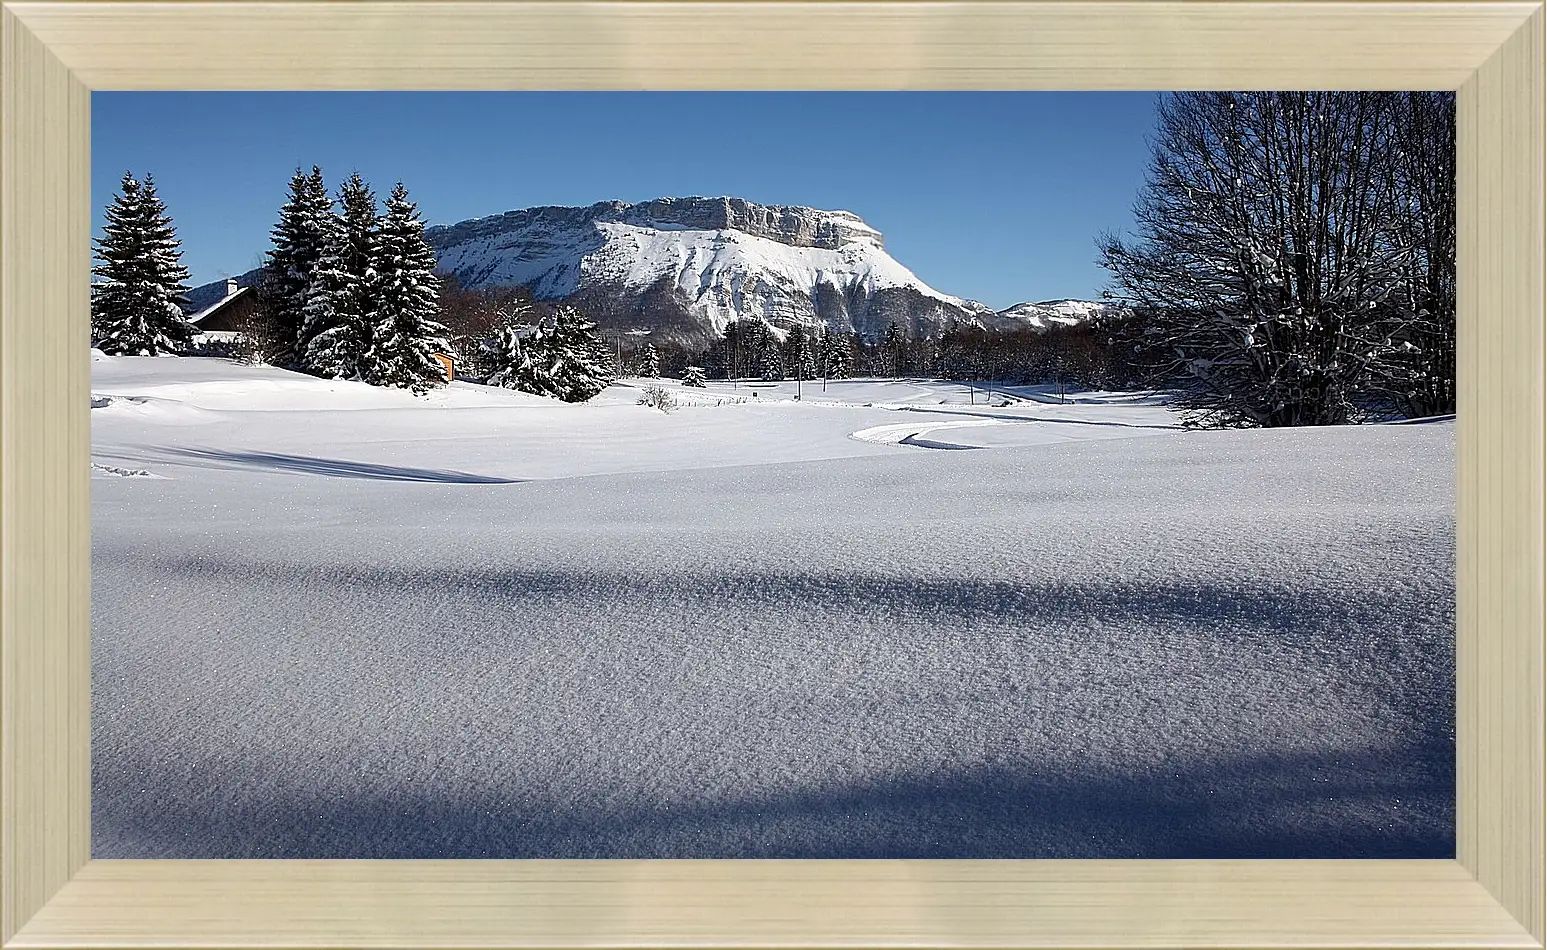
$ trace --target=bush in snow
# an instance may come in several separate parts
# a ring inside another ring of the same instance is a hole
[[[280,312],[283,305],[277,299],[277,288],[274,271],[265,267],[249,292],[256,296],[257,305],[246,312],[235,324],[237,335],[231,344],[234,358],[255,364],[284,365],[296,365],[296,331],[294,323],[285,323],[287,318]]]
[[[125,172],[119,193],[107,209],[103,237],[95,242],[98,262],[91,271],[100,280],[91,286],[92,335],[95,346],[108,355],[152,355],[177,350],[191,340],[196,330],[184,315],[176,299],[186,292],[189,273],[180,262],[181,251],[173,225],[149,175],[142,182]]]
[[[1390,377],[1375,386],[1400,412],[1411,419],[1456,412],[1456,96],[1448,92],[1409,92],[1396,94],[1394,121],[1399,147],[1391,157],[1395,165],[1395,180],[1405,210],[1395,219],[1394,242],[1411,258],[1393,313],[1395,349],[1388,362]]]
[[[486,381],[488,385],[520,390],[540,395],[552,395],[537,388],[533,364],[523,344],[522,336],[525,329],[511,324],[497,328],[492,338],[485,344],[483,359],[493,369]]]
[[[466,369],[462,374],[487,380],[511,365],[511,335],[530,332],[537,320],[529,303],[524,300],[512,300],[492,305],[488,312],[479,314],[479,321],[487,325],[453,337],[451,344],[460,363]],[[465,313],[453,319],[467,326]],[[442,316],[446,313],[443,302]]]
[[[470,288],[463,286],[461,280],[453,273],[437,274],[439,284],[437,321],[445,326],[453,346],[458,349],[459,363],[468,366],[467,376],[486,377],[490,370],[479,365],[481,345],[489,342],[497,329],[508,324],[521,325],[531,324],[535,320],[530,316],[532,297],[530,290],[522,287],[508,286]]]
[[[701,367],[695,366],[687,366],[684,377],[682,381],[682,385],[687,387],[706,388],[706,384],[704,371]]]
[[[645,386],[635,403],[657,409],[667,414],[678,406],[677,401],[670,392],[658,386]]]

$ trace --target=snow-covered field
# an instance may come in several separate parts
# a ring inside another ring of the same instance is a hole
[[[965,857],[1449,857],[1454,851],[1453,427],[1449,424],[1258,432],[1182,432],[1167,409],[1144,396],[978,389],[930,381],[855,381],[796,384],[669,388],[684,404],[669,414],[633,404],[644,381],[630,380],[579,406],[459,382],[426,398],[216,360],[99,358],[93,362],[93,850],[96,857]]]

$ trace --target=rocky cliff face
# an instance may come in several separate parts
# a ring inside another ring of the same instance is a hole
[[[428,229],[435,242],[449,247],[510,233],[553,234],[583,228],[589,224],[603,222],[646,228],[673,228],[696,231],[734,230],[794,247],[812,247],[834,250],[852,242],[863,242],[884,250],[882,236],[850,212],[779,206],[764,206],[734,197],[690,198],[663,198],[636,204],[612,201],[581,207],[546,206],[519,210]]]
[[[637,204],[605,202],[582,208],[548,207],[528,209],[427,230],[443,269],[470,286],[517,284],[531,287],[539,299],[568,300],[584,305],[605,326],[618,329],[647,328],[663,337],[699,344],[718,334],[731,319],[758,316],[781,328],[799,323],[877,337],[894,320],[913,334],[933,333],[955,320],[998,326],[1018,323],[1013,317],[1001,318],[983,304],[935,291],[886,253],[882,235],[851,212],[756,204],[739,198],[662,198]]]

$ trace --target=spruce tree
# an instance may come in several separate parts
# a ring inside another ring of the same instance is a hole
[[[761,322],[748,318],[740,318],[728,322],[724,329],[720,347],[725,368],[725,378],[738,379],[749,375],[758,362],[759,346],[763,326]]]
[[[885,362],[885,367],[889,375],[894,378],[900,377],[906,343],[901,327],[893,321],[888,327],[881,344],[881,354]]]
[[[703,388],[707,388],[703,368],[696,366],[686,367],[682,385],[686,387]]]
[[[546,338],[549,349],[545,354],[560,398],[568,402],[580,402],[592,398],[612,383],[616,376],[612,354],[593,323],[572,307],[560,305],[555,312],[552,328]]]
[[[356,173],[341,187],[339,195],[340,219],[334,238],[324,250],[317,272],[317,286],[308,298],[304,311],[302,334],[307,340],[303,361],[304,368],[323,376],[366,380],[375,376],[367,361],[373,345],[375,258],[378,224],[375,195]]]
[[[593,325],[579,311],[567,306],[559,306],[550,321],[519,338],[514,328],[506,327],[496,333],[491,360],[497,367],[488,383],[570,402],[580,402],[590,399],[611,384],[615,377],[612,354]]]
[[[437,322],[439,281],[434,275],[436,257],[424,237],[424,226],[415,204],[408,197],[404,184],[396,183],[386,202],[386,212],[379,224],[373,250],[375,260],[372,283],[373,297],[371,344],[366,360],[367,382],[424,392],[445,380],[444,368],[433,354],[450,351],[445,328]]]
[[[812,379],[819,375],[812,351],[811,340],[803,325],[797,324],[790,331],[784,343],[784,363],[786,371],[800,379]]]
[[[141,182],[126,172],[121,181],[121,189],[107,209],[103,237],[95,242],[98,263],[91,272],[101,280],[92,286],[92,335],[96,346],[109,355],[153,355],[173,351],[191,340],[196,330],[184,315],[176,299],[186,292],[190,275],[180,262],[181,249],[172,223],[149,175]]]
[[[290,181],[290,194],[271,233],[273,244],[264,267],[264,298],[280,351],[273,355],[277,360],[299,362],[311,338],[305,333],[307,300],[320,288],[319,269],[329,246],[337,242],[338,222],[319,167],[313,166],[310,175],[297,170]]]
[[[525,345],[517,328],[511,325],[504,325],[496,329],[487,347],[487,360],[495,368],[486,381],[488,385],[505,387],[541,395],[555,395],[538,379],[531,355],[541,348],[541,339],[534,341],[530,349]]]
[[[659,378],[661,373],[659,356],[653,344],[647,343],[636,361],[635,375],[644,378]]]
[[[785,368],[781,344],[768,325],[760,321],[756,325],[756,364],[759,377],[766,381],[782,381],[785,377]]]
[[[831,379],[843,379],[850,375],[852,368],[852,354],[848,339],[844,336],[830,331],[823,337],[822,350],[822,372],[825,377]]]

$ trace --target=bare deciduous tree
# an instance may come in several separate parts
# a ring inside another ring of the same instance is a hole
[[[1414,292],[1414,277],[1422,268],[1418,237],[1402,229],[1412,218],[1412,181],[1430,170],[1399,174],[1405,148],[1434,145],[1405,129],[1400,96],[1388,93],[1270,92],[1199,92],[1170,95],[1160,102],[1149,178],[1135,210],[1141,240],[1131,244],[1111,235],[1101,241],[1102,262],[1115,275],[1116,295],[1144,316],[1158,373],[1175,386],[1189,424],[1275,426],[1343,423],[1363,419],[1411,369],[1420,309],[1433,301]],[[1429,319],[1454,321],[1453,303],[1448,313],[1431,307]]]
[[[1401,294],[1392,304],[1390,317],[1398,349],[1375,387],[1389,397],[1398,411],[1411,418],[1451,413],[1456,410],[1456,112],[1453,92],[1415,92],[1398,95],[1392,111],[1397,145],[1391,156],[1402,202],[1393,225],[1394,239],[1408,261]]]

